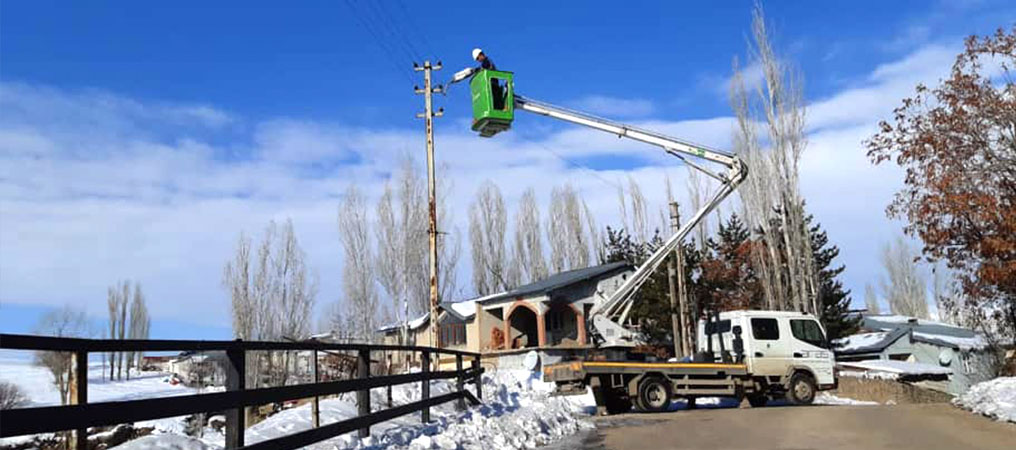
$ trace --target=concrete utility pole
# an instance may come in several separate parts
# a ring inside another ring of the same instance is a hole
[[[674,340],[674,347],[675,353],[678,357],[691,356],[694,350],[694,325],[690,319],[689,304],[685,282],[685,274],[683,256],[683,247],[679,246],[675,251],[668,266],[670,294],[672,313],[671,317]],[[671,202],[669,206],[672,231],[676,233],[680,226],[679,211],[677,202]]]
[[[682,332],[680,312],[676,282],[677,276],[677,256],[680,252],[680,246],[672,258],[669,259],[667,267],[668,271],[668,276],[669,298],[671,310],[672,334],[674,354],[676,358],[681,359],[685,354],[683,345],[684,341]],[[675,228],[676,202],[670,202],[671,226],[672,230]]]
[[[443,92],[443,86],[432,87],[432,71],[441,69],[441,63],[432,66],[428,59],[422,67],[414,64],[414,70],[424,72],[424,88],[414,87],[415,94],[424,94],[425,104],[425,113],[417,113],[416,117],[425,119],[427,155],[429,203],[428,201],[429,223],[430,278],[429,282],[430,290],[430,317],[429,324],[431,332],[431,346],[440,347],[439,337],[438,316],[439,295],[438,282],[437,219],[435,164],[433,130],[433,118],[443,116],[443,108],[436,112],[433,111],[432,94]],[[437,368],[438,358],[434,358],[434,367]]]

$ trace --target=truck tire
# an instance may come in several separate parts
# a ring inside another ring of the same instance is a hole
[[[768,401],[768,397],[764,394],[752,394],[747,396],[749,403],[753,408],[762,407],[766,406]]]
[[[817,391],[814,379],[808,374],[801,372],[797,372],[792,375],[789,383],[787,387],[786,398],[789,403],[795,405],[808,405],[812,403],[815,397]]]
[[[643,379],[639,386],[638,392],[639,394],[638,402],[642,410],[650,412],[658,412],[665,411],[669,408],[672,398],[670,381],[662,377],[654,376]]]

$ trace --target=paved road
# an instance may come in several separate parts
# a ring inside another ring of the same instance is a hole
[[[579,448],[591,450],[680,449],[701,449],[720,450],[733,449],[826,450],[849,449],[876,450],[905,450],[1016,449],[1016,424],[994,422],[945,404],[888,406],[832,406],[705,409],[659,414],[634,414],[597,418],[597,429],[553,446],[557,448]]]

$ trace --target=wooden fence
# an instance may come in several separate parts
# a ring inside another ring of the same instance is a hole
[[[72,360],[70,405],[0,410],[0,438],[74,430],[75,449],[87,450],[87,429],[192,414],[226,411],[225,433],[226,449],[283,449],[298,448],[356,430],[361,438],[368,436],[372,425],[420,411],[422,423],[430,422],[430,407],[452,401],[464,409],[466,400],[478,405],[482,397],[480,355],[475,353],[428,347],[356,344],[335,344],[311,341],[297,342],[163,340],[110,340],[50,337],[9,334],[0,334],[0,349],[67,352]],[[117,352],[160,352],[164,351],[223,351],[226,356],[226,391],[220,392],[125,401],[88,403],[88,353]],[[315,428],[244,446],[244,408],[296,399],[314,398],[315,423],[317,419],[318,397],[356,391],[358,416],[330,424],[315,424]],[[356,377],[352,379],[321,382],[312,383],[252,389],[245,388],[248,351],[312,351],[315,367],[319,351],[354,352],[357,356]],[[370,353],[387,351],[419,352],[423,369],[416,373],[374,376],[370,372]],[[377,411],[371,411],[369,389],[420,382],[422,394],[419,401]],[[430,380],[455,378],[457,390],[438,396],[430,397]],[[457,370],[430,371],[431,356],[454,355]],[[467,382],[475,385],[475,396],[463,387]],[[471,367],[463,368],[464,358],[469,358]]]

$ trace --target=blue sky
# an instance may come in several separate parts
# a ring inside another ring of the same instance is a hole
[[[375,198],[389,173],[406,151],[422,158],[422,124],[412,116],[423,104],[411,91],[420,78],[410,68],[415,57],[443,60],[442,80],[469,63],[469,49],[483,46],[502,69],[515,71],[517,90],[536,98],[634,122],[721,147],[729,144],[730,126],[726,87],[733,56],[744,61],[751,2],[546,2],[301,2],[296,6],[274,2],[86,2],[10,1],[0,4],[0,322],[0,330],[25,332],[44,308],[65,303],[80,305],[96,318],[103,314],[105,287],[125,277],[142,282],[164,335],[223,337],[228,333],[227,299],[218,279],[239,232],[258,233],[269,219],[291,218],[320,282],[320,305],[340,299],[341,252],[334,215],[342,190],[353,181]],[[902,176],[892,168],[870,168],[859,144],[917,82],[933,82],[946,72],[964,37],[1014,23],[1016,7],[988,0],[953,2],[771,2],[766,8],[779,51],[803,71],[809,111],[809,149],[802,163],[802,189],[813,212],[842,251],[846,283],[860,302],[865,284],[877,282],[879,246],[900,229],[881,213]],[[453,228],[466,231],[466,206],[477,186],[487,178],[500,182],[510,209],[526,186],[535,186],[545,203],[554,184],[569,181],[584,194],[601,225],[617,221],[615,186],[630,174],[640,180],[651,201],[661,202],[664,175],[684,186],[685,169],[656,151],[531,117],[520,117],[510,135],[482,141],[467,133],[468,104],[460,86],[438,101],[448,115],[437,121],[438,156],[454,186],[450,197]],[[464,253],[458,276],[463,295],[468,295],[468,253]]]

